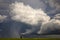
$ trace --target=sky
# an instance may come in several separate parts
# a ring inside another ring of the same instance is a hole
[[[5,38],[9,37],[14,38],[20,38],[20,35],[35,34],[33,33],[40,34],[60,34],[60,2],[59,4],[60,1],[58,0],[0,0],[0,37],[4,37]]]

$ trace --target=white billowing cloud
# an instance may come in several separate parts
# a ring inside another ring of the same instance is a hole
[[[17,21],[23,22],[29,24],[33,24],[31,25],[35,24],[38,24],[38,22],[45,22],[49,20],[51,18],[45,14],[43,10],[39,9],[34,9],[29,6],[30,5],[25,5],[22,3],[14,2],[16,3],[13,3],[9,6],[11,7],[11,11],[10,15],[12,16],[11,19]]]
[[[23,22],[23,23],[29,24],[29,25],[32,25],[32,26],[30,26],[31,27],[31,29],[26,29],[26,31],[23,33],[21,33],[25,35],[25,34],[30,34],[34,32],[36,33],[38,30],[40,30],[40,27],[42,23],[47,22],[50,20],[50,17],[43,10],[41,10],[41,8],[40,9],[34,9],[28,5],[25,5],[22,2],[15,2],[15,3],[13,3],[10,5],[10,8],[11,10],[10,10],[11,12],[10,12],[10,15],[12,20],[16,21],[16,22]],[[18,30],[17,29],[15,29],[15,26],[14,26],[13,30],[14,29],[13,31],[14,31],[14,33],[20,30],[19,29]],[[18,32],[17,35],[15,35],[17,37],[19,34]],[[17,31],[14,31],[14,30],[17,30]],[[15,25],[15,24],[14,24]],[[17,26],[16,26],[17,27]],[[21,27],[21,26],[20,27]],[[19,27],[18,27],[19,28]],[[23,27],[24,28],[24,27]]]
[[[58,32],[57,33],[59,33],[60,30],[60,20],[57,20],[57,19],[53,19],[50,21],[42,25],[41,27],[41,30],[38,32],[38,34],[47,34],[47,33],[52,33],[53,32],[54,33],[54,31],[56,31],[57,30]],[[56,32],[55,33],[56,33]]]
[[[7,17],[8,16],[2,15],[0,15],[0,23],[4,21]]]
[[[54,19],[56,19],[60,20],[60,14],[56,14],[54,17]]]

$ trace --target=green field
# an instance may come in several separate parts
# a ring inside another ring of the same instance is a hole
[[[21,38],[23,39],[17,38],[0,38],[0,40],[60,40],[60,38]]]

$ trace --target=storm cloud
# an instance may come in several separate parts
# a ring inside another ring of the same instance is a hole
[[[50,18],[41,8],[39,9],[34,9],[28,5],[24,5],[23,3],[19,2],[20,3],[17,2],[13,3],[10,5],[11,11],[10,16],[11,14],[11,19],[17,22],[21,22],[32,26],[30,26],[31,28],[32,29],[26,29],[26,32],[22,34],[29,34],[34,32],[38,32],[36,31],[40,30],[40,27],[42,23],[47,22],[51,19]],[[28,26],[28,27],[29,27],[29,26]]]
[[[22,34],[25,35],[25,34],[38,33],[38,34],[49,34],[49,33],[52,33],[53,30],[54,33],[60,33],[59,31],[60,29],[59,28],[60,28],[60,3],[59,3],[59,0],[0,0],[0,3],[2,3],[2,4],[0,4],[1,7],[0,6],[1,10],[3,9],[3,10],[5,10],[5,11],[0,11],[0,22],[1,24],[0,25],[2,27],[3,25],[7,26],[6,28],[4,27],[3,28],[5,28],[5,31],[2,32],[4,32],[8,30],[8,33],[5,33],[10,35],[5,35],[5,38],[7,36],[7,37],[12,37],[12,38],[20,38],[20,35],[22,35]],[[3,3],[6,5],[3,5]],[[58,32],[56,32],[57,30]],[[7,3],[7,4],[4,3]],[[6,30],[6,29],[8,29]],[[7,11],[6,11],[7,10]],[[5,21],[6,21],[6,22]],[[5,23],[4,23],[5,22]],[[2,26],[1,25],[2,25]]]

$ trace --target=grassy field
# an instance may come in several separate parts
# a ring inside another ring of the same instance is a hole
[[[0,38],[0,40],[60,40],[60,35],[25,35],[23,36],[21,37],[23,38]]]

